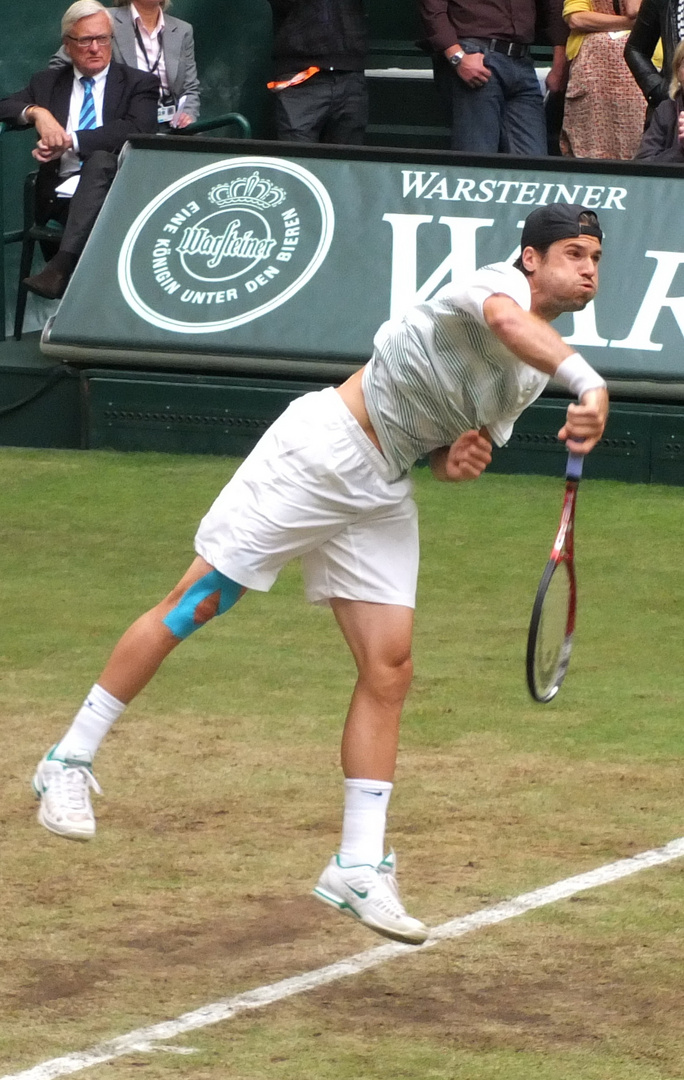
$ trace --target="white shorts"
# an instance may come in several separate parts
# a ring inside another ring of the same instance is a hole
[[[293,558],[301,558],[308,601],[324,604],[334,597],[414,607],[419,554],[417,516],[410,479],[389,480],[390,465],[365,434],[336,391],[331,388],[299,397],[271,426],[202,519],[194,542],[197,553],[227,577],[250,589],[268,591],[283,566]]]

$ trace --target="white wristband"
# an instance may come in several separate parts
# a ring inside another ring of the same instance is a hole
[[[606,387],[606,381],[584,359],[579,353],[575,353],[563,360],[552,377],[580,400],[584,393],[590,390]]]

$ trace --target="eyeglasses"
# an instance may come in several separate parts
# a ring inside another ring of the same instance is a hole
[[[112,40],[112,35],[103,34],[99,35],[76,37],[70,35],[66,35],[67,39],[73,42],[78,48],[88,48],[95,44],[104,47],[110,45]]]

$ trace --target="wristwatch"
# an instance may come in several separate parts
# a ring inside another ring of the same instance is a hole
[[[465,55],[464,51],[460,50],[451,55],[448,59],[449,63],[456,69],[457,69]]]

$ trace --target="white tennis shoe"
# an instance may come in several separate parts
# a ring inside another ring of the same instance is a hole
[[[340,866],[339,855],[334,855],[321,875],[313,893],[319,899],[342,912],[356,918],[369,928],[384,936],[404,943],[417,945],[423,943],[428,935],[428,929],[423,923],[407,914],[400,900],[396,878],[396,857],[392,850],[378,866],[360,865],[349,867]]]
[[[67,839],[87,841],[95,835],[96,825],[90,799],[90,788],[100,795],[101,789],[92,772],[92,764],[87,754],[80,752],[62,760],[54,756],[55,746],[40,761],[33,779],[33,788],[40,801],[37,820],[48,830]]]

